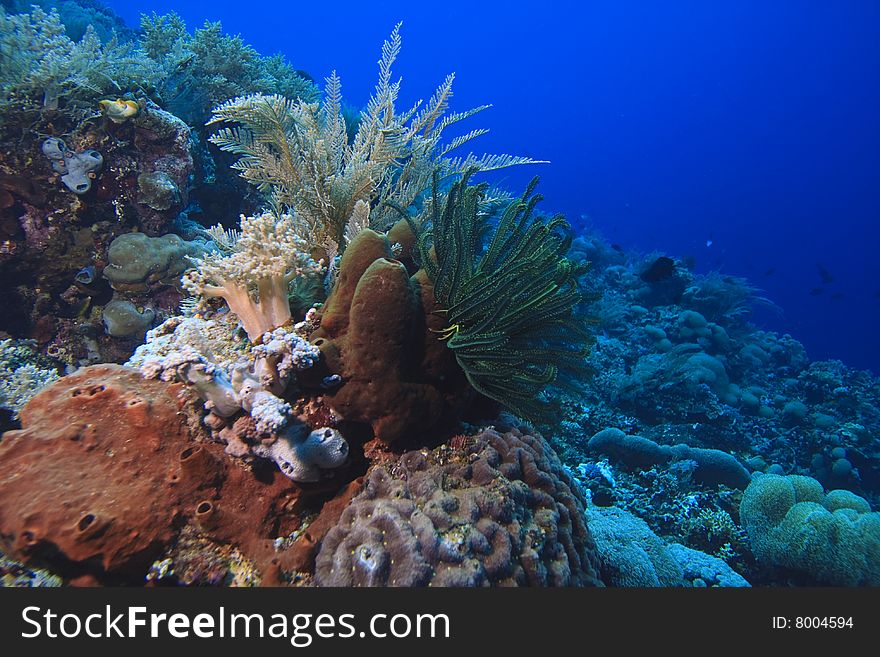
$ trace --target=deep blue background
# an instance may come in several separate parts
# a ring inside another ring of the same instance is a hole
[[[880,268],[877,252],[880,187],[880,5],[877,1],[654,2],[610,1],[560,2],[311,2],[307,3],[156,0],[139,3],[110,0],[107,4],[135,26],[141,11],[178,11],[192,28],[217,18],[264,54],[282,51],[296,65],[320,80],[335,68],[342,77],[346,100],[362,106],[374,85],[381,43],[398,20],[403,20],[403,52],[395,71],[404,77],[402,104],[429,95],[448,71],[457,72],[455,110],[491,101],[494,108],[470,120],[469,128],[487,126],[493,132],[474,144],[482,150],[528,155],[553,162],[506,174],[513,191],[538,171],[546,206],[576,219],[584,215],[611,240],[629,248],[696,257],[698,270],[716,269],[747,277],[784,310],[783,316],[759,315],[758,322],[801,339],[812,358],[839,358],[851,365],[880,371],[880,347],[875,336],[880,308]],[[809,292],[821,285],[817,262],[833,274],[835,281],[816,297]]]

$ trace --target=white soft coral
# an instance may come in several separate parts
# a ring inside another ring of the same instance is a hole
[[[278,216],[268,212],[258,216],[241,218],[241,232],[224,253],[217,251],[195,261],[197,268],[183,277],[183,287],[192,294],[208,297],[222,297],[238,318],[252,342],[256,342],[263,334],[287,323],[291,318],[287,287],[293,279],[300,276],[321,275],[321,265],[310,258],[307,244],[296,235],[293,216],[286,214]]]

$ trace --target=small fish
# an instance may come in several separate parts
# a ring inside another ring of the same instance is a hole
[[[810,296],[820,296],[824,294],[825,290],[825,289],[820,287],[817,287],[812,289],[809,291]]]
[[[773,275],[775,273],[776,269],[775,267],[771,267],[764,272],[764,276],[768,277]]]
[[[707,239],[706,244],[706,246],[707,248],[712,246],[713,244],[713,240],[711,239]]]
[[[817,269],[823,284],[828,284],[833,283],[835,279],[833,275],[820,263],[816,263]]]
[[[102,100],[98,102],[104,115],[110,119],[114,123],[120,124],[137,115],[139,108],[138,104],[133,101],[120,98],[114,101],[108,100]]]
[[[327,389],[332,389],[338,387],[342,382],[342,377],[337,374],[332,374],[334,375],[329,375],[323,378],[321,385],[322,388]]]
[[[91,284],[95,279],[96,273],[96,269],[92,264],[83,268],[74,276],[74,280],[85,285]]]
[[[656,259],[647,269],[640,274],[640,278],[644,281],[653,283],[668,279],[674,275],[676,264],[672,259],[665,256],[661,256]]]
[[[611,248],[619,253],[623,253],[623,249],[621,245],[614,243],[612,245],[611,243]]]
[[[842,292],[836,292],[831,295],[831,299],[835,301],[839,301],[844,299],[846,295]]]

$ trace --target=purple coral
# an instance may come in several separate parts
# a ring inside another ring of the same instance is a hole
[[[524,435],[515,429],[503,434],[492,429],[426,453],[415,451],[404,454],[395,464],[374,466],[368,473],[364,491],[353,500],[324,539],[316,560],[316,582],[323,586],[471,586],[494,585],[569,586],[600,584],[594,566],[593,543],[584,519],[584,496],[542,437]]]

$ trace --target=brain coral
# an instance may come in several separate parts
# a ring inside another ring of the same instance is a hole
[[[504,434],[490,428],[475,436],[454,438],[449,445],[432,450],[406,452],[396,463],[374,466],[367,474],[364,491],[355,497],[323,540],[316,561],[316,582],[323,586],[485,586],[490,585],[557,586],[601,585],[596,573],[593,542],[584,519],[585,499],[543,438],[525,435],[514,428]]]
[[[744,493],[740,508],[741,521],[748,534],[755,556],[766,563],[802,572],[816,582],[840,586],[880,585],[880,513],[869,511],[869,506],[865,500],[847,491],[832,491],[825,495],[819,482],[809,477],[766,474],[753,480]]]

